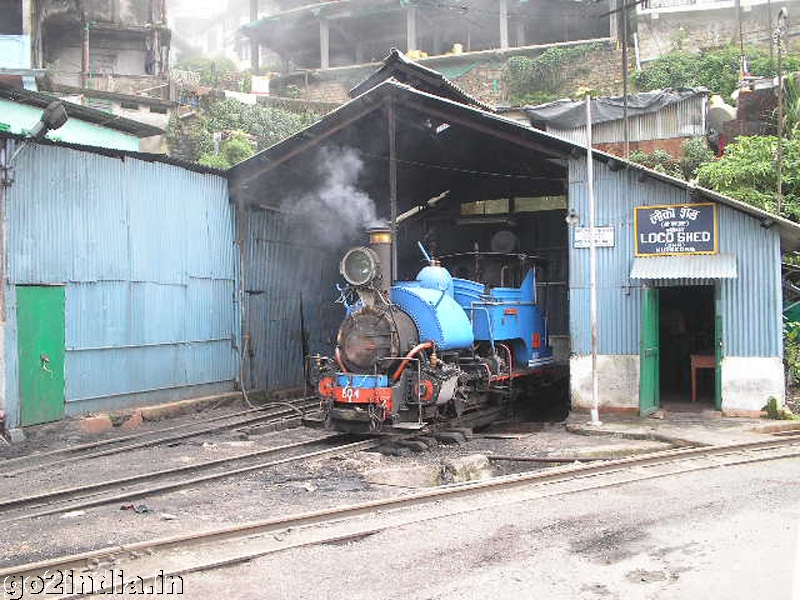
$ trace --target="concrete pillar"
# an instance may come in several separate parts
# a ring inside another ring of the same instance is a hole
[[[613,47],[617,47],[619,40],[619,9],[622,4],[620,0],[609,0],[609,10],[613,11],[609,16],[609,36]]]
[[[500,48],[505,49],[509,47],[508,11],[507,0],[499,0],[499,15],[500,37]]]
[[[526,42],[525,37],[525,24],[522,20],[518,20],[516,24],[516,45],[519,47],[525,46]]]
[[[327,20],[321,19],[319,23],[320,37],[320,69],[326,69],[330,67],[329,58],[329,25]]]
[[[251,39],[250,43],[251,51],[250,49],[251,68],[254,74],[258,72],[260,68],[260,45],[255,39]],[[259,6],[259,0],[250,0],[250,21],[254,22],[258,20]]]
[[[416,13],[416,7],[410,6],[406,9],[407,43],[407,53],[417,49]]]
[[[32,0],[22,0],[22,35],[33,36],[33,5]]]

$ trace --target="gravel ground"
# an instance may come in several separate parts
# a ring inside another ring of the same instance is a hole
[[[727,600],[762,598],[789,600],[798,570],[798,525],[800,521],[800,461],[794,459],[683,475],[607,489],[521,503],[403,527],[342,545],[324,545],[289,551],[240,566],[186,576],[184,591],[191,599],[204,597],[336,600],[405,598],[411,600],[548,598],[558,600],[723,598]]]
[[[370,451],[283,465],[169,493],[134,500],[134,505],[145,504],[151,512],[144,514],[120,510],[120,503],[93,508],[79,514],[65,514],[5,523],[0,531],[0,567],[102,547],[197,531],[204,531],[231,524],[380,498],[396,494],[399,489],[432,484],[443,460],[476,454],[541,455],[630,453],[665,448],[665,444],[569,434],[559,425],[513,424],[494,428],[500,434],[514,439],[475,438],[462,446],[438,446],[418,455],[403,449],[399,457]],[[253,450],[324,437],[325,432],[300,428],[245,437],[239,432],[222,432],[184,440],[174,446],[148,447],[111,456],[57,466],[41,472],[23,474],[8,480],[0,489],[0,499],[12,498],[249,452]],[[496,463],[495,474],[540,467],[531,464],[513,463]],[[175,419],[160,422],[162,428],[178,423]],[[52,442],[53,447],[65,442],[57,437]],[[421,472],[426,475],[421,479],[413,475]]]

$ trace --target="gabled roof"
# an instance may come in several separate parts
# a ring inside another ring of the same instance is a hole
[[[389,55],[383,60],[382,66],[367,78],[350,90],[349,94],[352,99],[390,78],[425,92],[460,103],[474,106],[492,112],[493,108],[470,95],[439,72],[424,66],[407,58],[403,53],[396,48],[392,48]]]
[[[165,134],[164,130],[160,128],[116,115],[63,100],[53,95],[11,87],[0,83],[0,98],[43,109],[55,100],[61,101],[70,117],[129,134],[141,138]]]
[[[289,161],[302,155],[302,162],[308,160],[304,153],[317,147],[326,140],[334,140],[345,131],[353,130],[355,140],[368,141],[377,130],[368,129],[368,122],[390,98],[398,107],[409,107],[480,134],[507,142],[521,148],[541,153],[541,160],[527,163],[546,163],[550,161],[584,156],[588,150],[585,146],[482,109],[428,93],[390,79],[375,86],[327,115],[307,128],[236,165],[229,172],[233,195],[248,189],[266,187],[259,179]],[[710,200],[730,207],[760,220],[764,227],[778,226],[783,250],[795,250],[800,248],[800,224],[778,216],[746,203],[680,179],[666,175],[608,153],[593,150],[594,159],[612,166],[613,171],[626,169],[663,182],[691,193],[694,198]],[[512,156],[502,156],[502,160],[509,160]]]

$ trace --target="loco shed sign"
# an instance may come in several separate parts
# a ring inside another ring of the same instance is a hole
[[[635,256],[706,254],[715,254],[718,250],[718,233],[716,207],[712,202],[691,204],[648,206],[634,208],[635,232]]]

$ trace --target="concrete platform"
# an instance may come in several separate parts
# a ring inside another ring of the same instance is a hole
[[[773,432],[800,429],[800,421],[783,421],[764,419],[721,416],[719,412],[711,410],[700,410],[691,412],[662,410],[654,417],[641,417],[634,415],[600,411],[601,426],[590,426],[588,413],[575,411],[571,413],[566,423],[567,430],[575,434],[616,436],[632,439],[640,439],[660,441],[676,445],[720,445],[753,441],[767,437]]]

